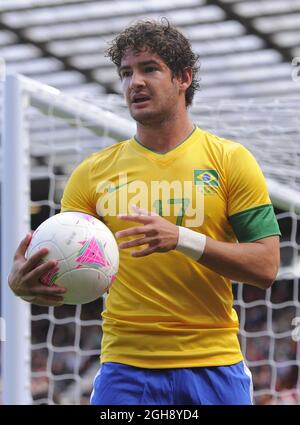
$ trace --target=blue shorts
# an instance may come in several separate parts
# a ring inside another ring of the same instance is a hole
[[[93,391],[91,395],[91,404],[96,405],[248,405],[252,404],[252,384],[251,373],[242,360],[236,364],[227,366],[160,369],[149,369],[139,368],[118,363],[104,363],[100,368],[94,380]]]

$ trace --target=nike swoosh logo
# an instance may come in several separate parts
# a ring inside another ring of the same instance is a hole
[[[129,182],[121,184],[117,186],[109,186],[108,191],[108,193],[112,193],[115,192],[121,188],[129,184],[130,183],[132,182],[130,180]]]

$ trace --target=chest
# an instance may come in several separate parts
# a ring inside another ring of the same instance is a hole
[[[97,212],[113,230],[119,230],[124,224],[117,218],[118,214],[132,214],[131,205],[136,205],[146,210],[155,212],[177,225],[181,225],[191,228],[199,229],[207,221],[218,221],[226,216],[227,205],[226,192],[226,183],[223,171],[219,162],[204,155],[185,155],[171,160],[167,157],[155,161],[148,158],[123,158],[103,173],[99,170],[95,183],[97,195]]]

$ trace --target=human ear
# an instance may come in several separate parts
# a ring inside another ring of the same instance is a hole
[[[179,80],[180,82],[180,88],[184,91],[186,91],[190,86],[192,82],[193,74],[192,68],[190,67],[186,67],[182,72]]]

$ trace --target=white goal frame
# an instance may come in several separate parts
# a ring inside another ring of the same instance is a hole
[[[2,312],[6,328],[6,341],[2,343],[3,391],[3,404],[31,404],[30,383],[30,305],[15,297],[7,285],[7,280],[11,267],[14,253],[19,243],[30,229],[30,214],[23,213],[30,210],[29,186],[30,182],[29,153],[29,141],[25,131],[24,105],[31,105],[47,113],[51,104],[51,114],[64,119],[79,118],[84,122],[93,120],[93,126],[89,129],[99,136],[108,130],[116,140],[129,137],[134,133],[134,124],[129,121],[97,107],[62,94],[59,90],[19,75],[8,75],[5,82],[4,99],[3,103],[2,156],[1,234],[1,246],[6,248],[1,250],[1,270]],[[56,102],[59,95],[61,102]]]
[[[1,272],[2,312],[6,325],[6,342],[2,342],[2,360],[3,404],[28,404],[32,403],[30,388],[30,305],[15,297],[9,288],[7,281],[16,248],[22,239],[30,229],[30,207],[29,188],[30,182],[29,141],[25,130],[24,105],[31,105],[38,109],[47,113],[51,103],[51,113],[55,116],[66,119],[79,117],[84,121],[93,121],[93,126],[88,128],[97,135],[102,135],[107,129],[115,140],[130,138],[135,133],[135,124],[131,121],[83,101],[77,100],[53,88],[19,75],[8,75],[6,78],[3,105],[2,154],[1,233]],[[271,198],[276,206],[300,214],[300,193],[273,180],[267,180]]]

